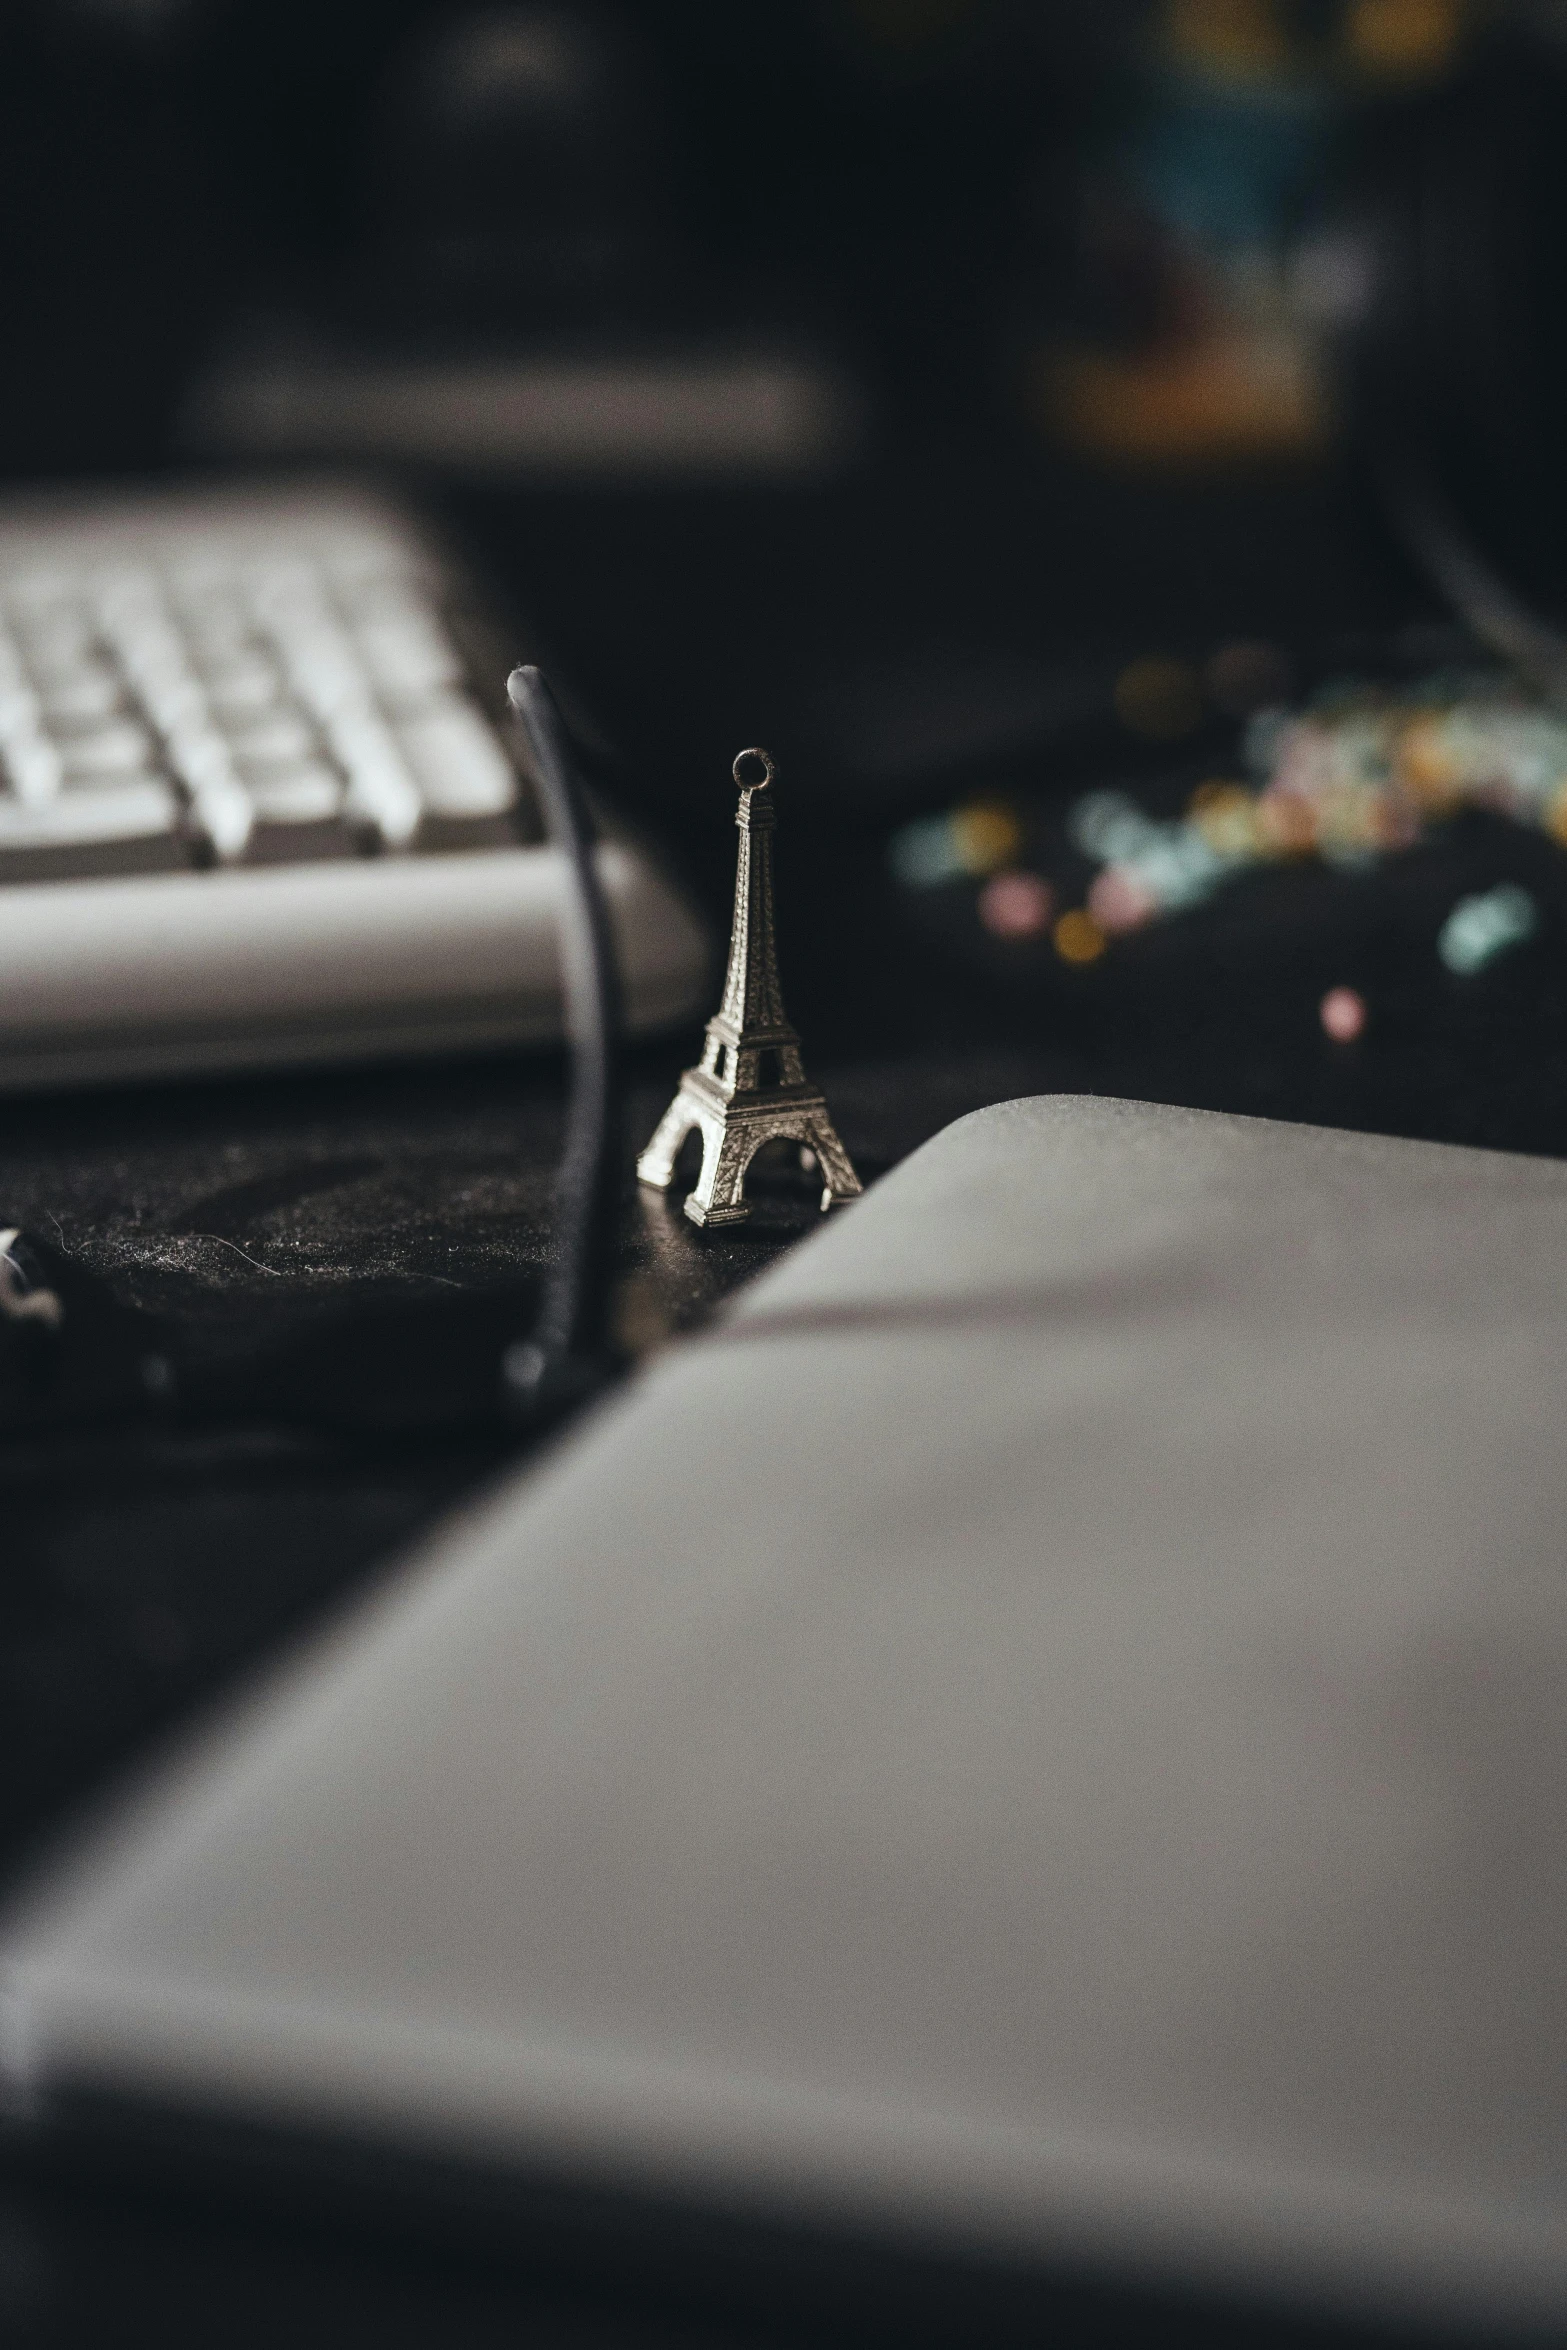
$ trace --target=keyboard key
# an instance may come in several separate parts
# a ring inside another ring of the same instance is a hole
[[[84,616],[63,612],[51,616],[45,621],[18,629],[18,644],[24,662],[36,678],[58,677],[90,661],[95,647],[95,632]]]
[[[304,707],[323,723],[342,713],[368,709],[372,701],[367,680],[347,641],[324,632],[296,642],[280,638],[279,647],[286,680]]]
[[[132,561],[13,581],[0,631],[0,788],[38,820],[12,814],[7,872],[75,870],[90,852],[96,869],[128,870],[151,855],[147,839],[169,835],[156,857],[238,864],[349,855],[374,844],[393,851],[516,845],[516,776],[491,730],[459,690],[464,671],[430,583],[413,571],[389,571],[353,558],[172,561],[165,572]],[[46,813],[62,794],[97,810],[88,830],[53,831]],[[112,825],[140,807],[141,821],[156,807],[158,835],[130,828],[116,850]],[[114,801],[111,785],[152,791],[152,801]],[[157,778],[160,763],[174,776],[172,789]]]
[[[326,600],[319,570],[307,560],[281,558],[252,566],[247,581],[251,613],[265,628],[285,627],[302,622],[308,624],[326,611]]]
[[[226,742],[211,726],[196,721],[167,736],[165,746],[172,767],[189,795],[193,824],[219,862],[234,862],[246,853],[253,817],[251,803]]]
[[[200,676],[213,714],[225,726],[238,727],[277,707],[285,692],[276,666],[264,657],[248,652],[203,664]]]
[[[152,724],[169,743],[193,735],[203,734],[209,730],[211,714],[205,690],[194,677],[185,671],[154,684],[143,684],[139,691],[140,702]]]
[[[244,594],[230,572],[198,573],[178,570],[169,578],[166,591],[168,604],[193,646],[230,644],[243,640],[252,626],[251,617]]]
[[[393,575],[378,569],[369,570],[328,566],[336,606],[354,627],[382,622],[425,618],[431,610],[438,588],[402,574]]]
[[[12,577],[6,584],[8,610],[16,626],[24,625],[29,619],[45,616],[51,609],[69,604],[80,591],[81,581],[70,569],[54,570],[39,568]]]
[[[120,713],[123,705],[123,689],[113,670],[102,662],[82,666],[47,689],[40,698],[44,723],[53,730],[67,732],[96,725]]]
[[[30,684],[22,682],[0,688],[0,741],[29,737],[37,733],[42,720],[42,705]]]
[[[228,729],[229,746],[246,781],[258,780],[255,772],[279,763],[288,764],[310,756],[315,748],[315,731],[285,707],[258,719],[253,716],[241,727]]]
[[[418,704],[462,683],[462,666],[444,630],[430,617],[411,614],[401,617],[375,621],[356,630],[354,639],[366,670],[379,694],[392,705]]]
[[[344,800],[344,787],[335,772],[322,761],[303,762],[252,789],[251,796],[258,823],[302,822],[310,824],[338,816]]]
[[[145,775],[101,789],[68,792],[43,805],[0,798],[0,882],[32,881],[178,869],[188,861],[178,829],[178,799],[166,783]]]
[[[132,773],[145,767],[153,753],[153,742],[146,729],[134,720],[126,719],[62,741],[59,750],[67,785],[111,775]]]
[[[413,840],[423,819],[423,805],[417,784],[388,727],[371,712],[360,710],[341,714],[327,724],[327,735],[333,752],[341,764],[347,779],[346,806],[351,817],[369,828],[389,850],[405,849]]]
[[[253,826],[247,849],[247,863],[299,861],[358,854],[360,843],[346,810],[344,787],[335,773],[322,762],[307,762],[252,789]]]
[[[166,754],[178,779],[192,792],[215,783],[234,782],[237,773],[227,739],[213,724],[203,704],[179,724],[162,729]]]
[[[18,800],[31,805],[52,801],[64,783],[64,765],[60,751],[55,743],[38,734],[17,733],[0,743],[0,771]]]
[[[130,673],[153,675],[167,669],[182,671],[188,664],[186,642],[166,611],[159,605],[105,624],[105,640]]]
[[[440,711],[402,723],[396,730],[398,743],[415,778],[424,812],[421,841],[430,846],[482,846],[515,839],[516,774],[489,727],[470,704],[452,698]]]
[[[196,831],[219,863],[234,863],[246,856],[254,820],[252,801],[235,773],[215,771],[192,789],[189,814]]]
[[[89,604],[99,627],[113,627],[133,622],[149,611],[161,611],[164,603],[163,589],[157,574],[145,564],[117,564],[96,569],[89,583]]]

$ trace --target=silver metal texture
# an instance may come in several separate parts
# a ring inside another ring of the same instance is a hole
[[[684,1071],[677,1093],[636,1164],[639,1181],[667,1190],[681,1147],[694,1130],[702,1137],[702,1163],[697,1183],[685,1201],[685,1213],[698,1226],[740,1223],[751,1213],[745,1194],[746,1173],[758,1152],[772,1141],[793,1141],[814,1155],[823,1180],[822,1209],[858,1196],[863,1188],[833,1125],[823,1094],[804,1076],[798,1035],[784,1013],[777,967],[772,868],[772,837],[775,826],[774,763],[765,751],[753,747],[737,755],[732,772],[740,790],[736,822],[740,835],[732,931],[726,980],[719,1012],[708,1024],[701,1063]],[[741,775],[746,762],[760,762],[763,777],[748,785]]]

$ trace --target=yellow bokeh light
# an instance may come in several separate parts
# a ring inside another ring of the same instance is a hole
[[[964,870],[975,877],[985,876],[1016,860],[1022,845],[1021,827],[1014,810],[1003,802],[975,802],[954,812],[948,825],[954,850]]]
[[[1400,732],[1394,751],[1393,770],[1398,783],[1426,812],[1442,814],[1456,806],[1462,794],[1464,780],[1461,765],[1455,754],[1450,730],[1443,715],[1427,715],[1414,720]]]
[[[1074,909],[1062,915],[1054,925],[1053,942],[1058,955],[1069,964],[1082,965],[1096,961],[1105,951],[1106,935],[1100,926],[1084,909]]]
[[[1290,42],[1284,14],[1277,0],[1167,0],[1163,15],[1165,38],[1170,49],[1181,58],[1231,76],[1269,75],[1290,59]]]
[[[1382,77],[1419,78],[1441,73],[1453,62],[1465,27],[1465,11],[1460,0],[1353,0],[1343,20],[1344,42],[1356,67]]]
[[[1257,798],[1243,783],[1214,778],[1197,786],[1189,803],[1189,815],[1203,837],[1219,855],[1240,860],[1256,855],[1258,849]]]

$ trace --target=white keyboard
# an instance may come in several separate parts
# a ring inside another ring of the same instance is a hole
[[[0,1087],[20,1087],[362,1057],[556,1036],[561,1022],[555,918],[563,871],[545,846],[502,712],[506,671],[523,646],[475,646],[476,612],[454,566],[399,506],[376,494],[333,484],[129,498],[43,499],[0,510]],[[644,1031],[697,1009],[705,976],[705,943],[689,910],[639,849],[612,837],[599,852],[619,936],[630,1027]]]

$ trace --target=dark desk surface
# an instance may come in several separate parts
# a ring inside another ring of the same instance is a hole
[[[1557,913],[1539,961],[1474,1004],[1434,1000],[1426,975],[1388,974],[1389,1015],[1351,1055],[1329,1051],[1316,1025],[1312,942],[1232,925],[1219,952],[1171,947],[1108,992],[1019,985],[945,961],[910,931],[886,882],[886,824],[976,773],[1013,772],[1041,790],[1080,785],[1091,751],[1051,718],[1074,661],[1229,635],[1388,624],[1420,603],[1340,484],[1288,483],[1209,495],[1103,487],[1088,497],[999,466],[960,476],[925,467],[808,498],[518,499],[458,515],[537,622],[535,645],[604,722],[641,815],[683,864],[721,930],[733,863],[727,762],[741,742],[764,740],[781,758],[780,917],[785,993],[851,1153],[869,1180],[963,1111],[1025,1092],[1087,1089],[1517,1148],[1567,1150]],[[221,1357],[324,1300],[481,1285],[545,1261],[562,1072],[549,1058],[499,1057],[443,1065],[11,1102],[0,1111],[0,1220],[36,1227]],[[0,1840],[10,1870],[110,1772],[389,1556],[509,1456],[478,1439],[353,1454],[256,1437],[0,1448],[7,1539],[0,1591]],[[353,2321],[385,2342],[710,2343],[808,2337],[653,2310],[606,2277],[553,2283],[243,2217],[214,2220],[82,2190],[19,2184],[0,2200],[0,2334],[50,2347],[152,2330],[171,2342],[225,2341],[336,2340]],[[791,1210],[753,1235],[699,1234],[660,1198],[628,1190],[621,1268],[627,1334],[641,1347],[697,1321],[803,1228]],[[631,1060],[626,1167],[691,1048],[690,1035],[640,1047]],[[1411,885],[1441,896],[1453,875],[1433,868]]]
[[[511,1280],[547,1256],[562,1073],[551,1062],[491,1061],[9,1105],[4,1216],[61,1243],[132,1302],[175,1318],[199,1355],[240,1353],[318,1305]],[[0,1830],[16,1845],[111,1763],[244,1658],[365,1572],[446,1504],[512,1456],[493,1439],[447,1439],[347,1453],[259,1433],[233,1440],[198,1437],[15,1443],[0,1452],[8,1520],[0,1661]],[[756,1232],[700,1234],[661,1194],[628,1191],[618,1318],[638,1351],[693,1323],[809,1225],[809,1202],[783,1202]],[[957,1113],[1048,1077],[1041,1065],[997,1057],[987,1064],[932,1062],[905,1076],[893,1062],[834,1075],[833,1102],[868,1177]],[[629,1124],[650,1129],[681,1056],[666,1045],[636,1055]]]

